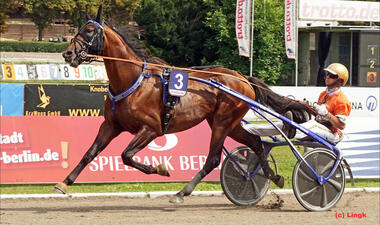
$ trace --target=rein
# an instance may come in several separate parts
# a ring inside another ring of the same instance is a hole
[[[253,85],[257,87],[267,91],[271,91],[270,89],[260,86],[256,84],[245,79],[228,74],[219,72],[206,71],[193,69],[179,67],[164,65],[159,64],[140,61],[134,60],[125,59],[113,57],[88,54],[87,57],[94,58],[101,58],[111,60],[121,61],[130,63],[139,64],[143,66],[144,69],[146,65],[147,66],[154,66],[166,69],[170,69],[179,70],[190,72],[196,72],[210,74],[226,76],[242,81],[250,85],[252,89],[251,85]],[[297,102],[306,106],[307,104],[300,101],[291,99],[285,96],[282,96],[283,98],[288,100]],[[192,76],[188,78],[192,79]]]
[[[94,58],[101,58],[111,60],[127,62],[137,64],[150,66],[154,66],[166,69],[180,70],[188,72],[194,72],[210,74],[217,75],[227,76],[244,82],[250,85],[254,85],[265,90],[269,90],[269,89],[259,86],[245,79],[228,74],[225,73],[208,71],[192,69],[187,68],[179,67],[164,65],[153,63],[145,62],[134,60],[125,59],[113,57],[104,56],[89,54],[88,53],[87,57]]]

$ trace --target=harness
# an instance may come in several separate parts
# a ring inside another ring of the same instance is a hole
[[[170,121],[173,116],[173,110],[174,106],[178,103],[179,97],[171,96],[168,91],[169,80],[170,74],[170,69],[164,69],[162,76],[155,74],[145,74],[144,72],[147,64],[143,64],[142,71],[133,85],[126,90],[119,94],[114,95],[111,90],[109,85],[108,88],[108,96],[112,102],[112,110],[113,116],[115,121],[117,121],[116,114],[116,102],[120,101],[124,99],[133,93],[141,84],[145,78],[149,78],[153,76],[159,77],[161,82],[163,85],[163,93],[164,113],[164,117],[162,121],[162,128],[163,132],[167,131]]]
[[[164,115],[162,125],[163,132],[166,132],[169,126],[169,124],[173,116],[173,110],[174,106],[178,103],[179,97],[174,96],[170,95],[169,91],[169,87],[170,75],[172,70],[170,69],[164,69],[163,76],[163,82],[164,80],[163,87],[163,95],[164,111]]]
[[[93,20],[88,20],[85,26],[82,27],[82,28],[77,34],[73,39],[72,37],[71,43],[74,43],[74,50],[77,56],[78,54],[82,60],[88,60],[87,52],[99,55],[103,52],[104,48],[104,41],[103,43],[104,38],[101,32],[105,29],[102,25],[97,22]],[[80,35],[84,38],[88,36],[86,36],[81,34],[84,30],[84,29],[88,24],[92,24],[97,28],[94,34],[91,38],[86,40],[82,40],[78,38],[78,35]],[[77,45],[75,44],[77,44],[81,47],[80,52],[77,48]],[[94,43],[98,43],[95,46]]]

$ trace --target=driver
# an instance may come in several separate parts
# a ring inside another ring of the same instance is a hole
[[[346,125],[346,121],[351,111],[351,105],[347,98],[344,94],[341,89],[347,82],[349,75],[347,68],[343,65],[339,63],[333,63],[323,70],[326,70],[325,83],[327,87],[326,90],[321,93],[318,99],[317,105],[314,106],[318,114],[314,119],[301,124],[304,127],[325,138],[330,142],[337,143],[343,139],[342,131]],[[270,136],[277,135],[280,133],[270,124],[248,124],[243,127],[250,133],[261,136]],[[280,122],[275,124],[290,138],[294,138],[302,140],[306,140],[310,138],[299,130],[297,130],[287,123]],[[293,118],[292,111],[288,111],[283,115],[292,121]]]

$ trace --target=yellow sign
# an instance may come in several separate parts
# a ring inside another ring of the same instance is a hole
[[[14,65],[12,64],[3,64],[3,79],[6,80],[14,80],[16,79],[15,74]]]

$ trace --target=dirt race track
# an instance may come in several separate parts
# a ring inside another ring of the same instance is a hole
[[[275,207],[279,201],[275,194],[268,194],[258,205],[250,207],[241,207],[233,205],[225,196],[209,197],[192,196],[185,199],[185,203],[180,205],[173,205],[168,202],[169,197],[162,197],[154,199],[146,198],[106,197],[42,199],[2,199],[0,211],[1,217],[0,224],[51,224],[55,225],[80,224],[102,225],[107,224],[166,224],[188,224],[197,225],[202,224],[206,225],[215,224],[219,225],[226,224],[278,224],[282,225],[309,224],[319,224],[323,225],[332,224],[379,224],[379,192],[354,192],[345,193],[340,201],[332,210],[323,212],[308,212],[300,205],[292,194],[278,195],[284,202],[280,208]],[[345,218],[337,218],[338,215]]]

